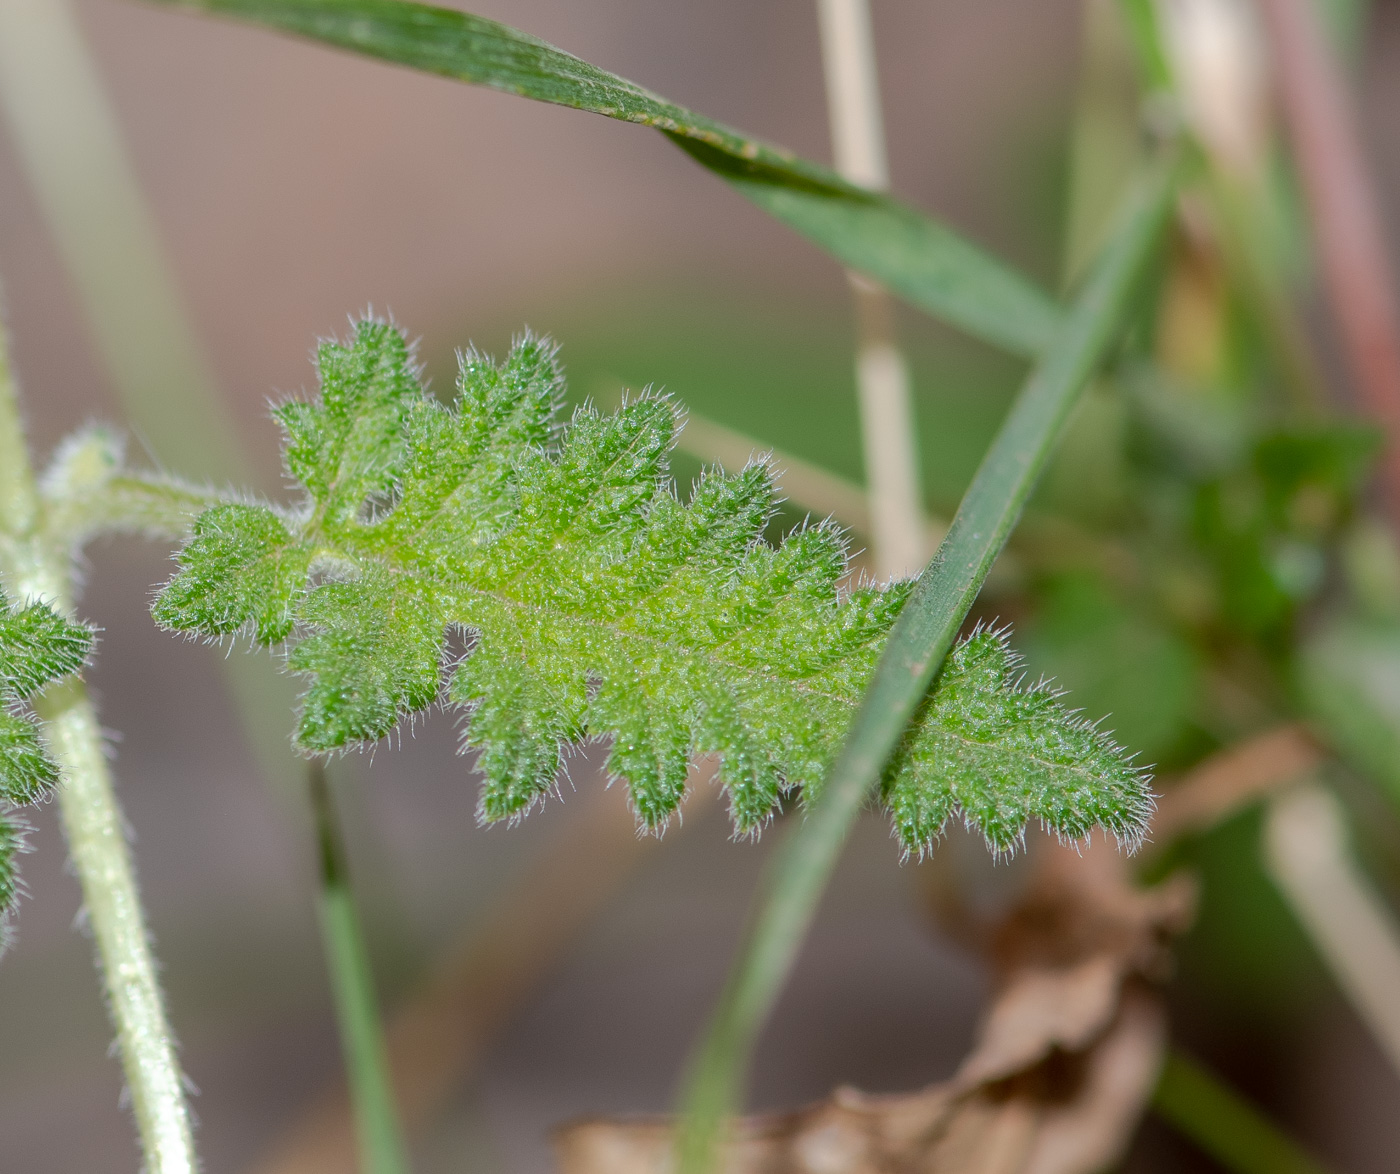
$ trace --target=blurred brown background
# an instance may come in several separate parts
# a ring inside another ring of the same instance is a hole
[[[498,351],[522,324],[560,335],[565,362],[603,336],[620,339],[638,306],[715,306],[801,341],[814,337],[826,381],[849,384],[848,292],[839,269],[648,131],[356,60],[256,31],[117,0],[83,0],[76,7],[198,336],[263,492],[281,492],[266,399],[308,386],[310,347],[369,305],[406,324],[441,386],[452,349],[471,340]],[[261,772],[240,728],[216,653],[157,633],[144,607],[168,568],[165,549],[125,541],[92,550],[83,613],[104,629],[93,679],[112,747],[186,1066],[196,1086],[202,1151],[213,1174],[251,1169],[337,1071],[338,1058],[313,913],[312,861],[299,793]],[[415,1144],[421,1170],[547,1170],[546,1126],[578,1112],[664,1109],[691,1034],[717,989],[767,844],[729,843],[723,818],[699,819],[651,853],[508,1017],[481,1062]],[[895,187],[1054,286],[1057,280],[1063,158],[1080,37],[1074,0],[878,0],[873,4]],[[917,904],[918,867],[901,864],[881,820],[863,824],[759,1057],[753,1101],[774,1106],[820,1095],[841,1080],[892,1091],[947,1076],[968,1044],[985,981],[971,958],[934,936]],[[453,719],[436,714],[410,738],[337,767],[357,884],[386,1004],[405,997],[443,948],[483,922],[493,901],[561,844],[595,780],[596,751],[574,761],[572,790],[518,828],[477,829],[469,764],[455,757]],[[16,945],[0,964],[0,1169],[25,1173],[131,1171],[138,1162],[104,1014],[52,810],[40,812]],[[708,114],[823,160],[828,154],[815,16],[809,1],[481,0],[474,6]],[[0,133],[0,275],[35,451],[42,455],[77,424],[122,417],[62,262],[10,140]],[[1320,994],[1280,1074],[1254,1088],[1342,1170],[1394,1169],[1397,1084],[1335,996]],[[1375,6],[1362,67],[1366,128],[1393,227],[1400,230],[1400,4]],[[832,408],[829,462],[856,476],[853,409]],[[1192,1159],[1163,1137],[1134,1157],[1135,1170],[1179,1168]],[[756,412],[728,422],[770,443],[801,449]],[[974,364],[989,362],[912,319],[905,330]],[[664,364],[640,378],[673,384]]]

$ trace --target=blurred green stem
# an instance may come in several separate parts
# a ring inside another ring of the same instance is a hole
[[[1315,350],[1297,309],[1294,282],[1286,256],[1281,255],[1279,225],[1288,221],[1270,159],[1272,144],[1262,128],[1248,160],[1224,150],[1219,138],[1192,113],[1201,105],[1229,105],[1229,98],[1211,92],[1209,103],[1193,100],[1191,58],[1200,52],[1200,45],[1173,43],[1163,6],[1147,0],[1118,0],[1137,53],[1140,77],[1146,89],[1149,111],[1171,93],[1177,113],[1193,125],[1206,165],[1202,189],[1212,213],[1216,247],[1245,311],[1268,350],[1294,410],[1302,417],[1316,416],[1325,406],[1325,382]],[[1232,67],[1246,73],[1248,61],[1234,61]],[[1228,34],[1217,50],[1230,52]]]
[[[1327,1174],[1327,1170],[1243,1098],[1198,1063],[1175,1050],[1168,1055],[1151,1103],[1157,1112],[1225,1168],[1238,1174]]]
[[[1083,0],[1080,72],[1074,119],[1069,142],[1067,201],[1063,251],[1063,289],[1072,289],[1081,280],[1111,228],[1114,210],[1142,165],[1145,149],[1131,32],[1114,0]]]
[[[368,956],[349,882],[346,854],[337,823],[325,765],[315,759],[307,766],[307,779],[318,841],[321,885],[319,915],[353,1107],[364,1174],[407,1174],[408,1170]]]
[[[122,130],[87,44],[72,0],[0,0],[0,113],[8,127],[17,162],[34,195],[77,294],[77,302],[130,423],[166,467],[216,483],[236,481],[242,468],[237,430],[219,396],[125,144]]]
[[[788,831],[767,868],[740,955],[692,1060],[683,1092],[677,1147],[681,1174],[706,1174],[715,1168],[723,1123],[738,1104],[748,1060],[759,1031],[781,989],[847,837],[862,807],[876,792],[884,767],[948,652],[991,567],[1011,531],[1077,398],[1114,338],[1126,306],[1165,224],[1175,189],[1176,167],[1161,163],[1134,191],[1063,325],[1029,377],[967,491],[949,533],[899,616],[847,739],[821,788],[812,797],[800,821]]]
[[[1303,417],[1316,417],[1325,407],[1324,381],[1318,359],[1296,307],[1289,283],[1261,232],[1250,227],[1270,216],[1266,205],[1270,198],[1265,177],[1253,177],[1246,183],[1214,167],[1207,187],[1218,225],[1220,254],[1244,305],[1271,354],[1295,411]]]
[[[194,1174],[197,1165],[183,1083],[165,1011],[154,958],[97,716],[81,682],[70,680],[48,690],[36,704],[48,745],[61,770],[58,807],[95,943],[148,1174]],[[0,568],[18,601],[46,600],[68,614],[73,608],[68,549],[46,531],[39,495],[25,449],[15,384],[10,373],[4,331],[0,327]]]

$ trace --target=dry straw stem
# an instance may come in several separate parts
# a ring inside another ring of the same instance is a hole
[[[1315,235],[1315,246],[1352,375],[1365,407],[1384,428],[1388,441],[1384,471],[1386,496],[1392,520],[1400,525],[1400,313],[1386,259],[1388,252],[1375,195],[1342,71],[1320,25],[1315,5],[1308,0],[1260,0],[1276,63],[1275,76],[1304,184]]]
[[[1346,994],[1375,1037],[1393,1067],[1400,1073],[1400,942],[1400,930],[1388,908],[1352,860],[1341,805],[1329,792],[1316,785],[1307,785],[1272,801],[1265,829],[1265,852],[1268,869]]]
[[[1387,909],[1351,857],[1339,804],[1329,793],[1312,784],[1280,796],[1279,791],[1317,771],[1326,754],[1301,726],[1290,724],[1274,728],[1208,758],[1161,798],[1152,827],[1153,844],[1160,849],[1179,836],[1208,829],[1257,799],[1273,794],[1265,832],[1266,861],[1270,872],[1321,955],[1395,1067],[1400,1071],[1400,1018],[1393,998],[1400,987],[1400,933]]]
[[[677,447],[706,463],[716,463],[730,470],[742,469],[755,458],[766,454],[771,461],[775,486],[786,499],[809,510],[817,517],[829,517],[863,536],[871,536],[873,511],[871,500],[864,488],[826,469],[688,410],[685,429],[677,436]],[[924,516],[924,549],[935,550],[947,532],[946,519]]]
[[[870,526],[876,574],[883,579],[917,574],[931,551],[924,517],[908,365],[895,337],[893,303],[884,288],[852,271],[849,276],[856,304],[858,346],[856,374],[866,472],[870,501]],[[883,193],[890,185],[870,14],[866,0],[817,0],[834,159],[838,173],[854,184]]]

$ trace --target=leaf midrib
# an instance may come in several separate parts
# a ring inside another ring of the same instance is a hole
[[[569,623],[599,631],[620,644],[639,643],[679,659],[703,658],[734,674],[840,705],[854,715],[859,700],[813,686],[811,678],[787,677],[644,632],[622,627],[616,622],[520,598],[455,578],[447,585],[429,580],[442,598],[474,596],[513,611],[537,613],[552,621]],[[1054,774],[1070,774],[1089,784],[1098,783],[1098,776],[1088,767],[1057,761],[1024,749],[1006,755],[1035,765]],[[424,579],[422,575],[399,564],[383,552],[347,554],[344,550],[327,546],[317,548],[312,558],[324,555],[357,563],[373,560],[394,575]],[[939,733],[963,746],[979,751],[996,750],[997,739],[981,740],[942,723],[936,723]],[[479,627],[447,607],[444,622],[479,631]],[[732,643],[742,629],[713,647],[717,649]],[[777,600],[792,596],[791,591]]]

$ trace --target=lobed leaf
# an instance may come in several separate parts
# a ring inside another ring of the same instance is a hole
[[[26,700],[47,684],[80,669],[90,649],[91,634],[86,628],[70,623],[46,604],[32,604],[23,608],[12,608],[0,592],[0,692],[8,700]]]
[[[350,347],[326,342],[317,350],[322,392],[319,403],[288,402],[273,412],[285,432],[284,458],[288,471],[306,487],[326,525],[332,526],[350,519],[369,501],[392,489],[404,451],[403,430],[405,416],[421,393],[406,339],[387,323],[367,320],[358,324],[355,341]]]
[[[43,748],[34,721],[24,714],[5,709],[0,711],[0,807],[24,805],[42,799],[57,781],[57,769]]]
[[[87,629],[68,621],[46,604],[35,603],[22,608],[12,606],[0,591],[0,949],[4,946],[8,920],[19,891],[16,857],[23,849],[23,825],[14,814],[15,808],[38,801],[49,794],[58,781],[58,769],[42,745],[35,719],[26,710],[25,703],[46,685],[80,669],[90,649],[91,635]]]
[[[193,528],[193,541],[201,556],[201,578],[180,580],[167,587],[156,603],[156,618],[165,627],[180,630],[196,630],[212,636],[224,636],[251,625],[260,644],[279,642],[290,633],[293,621],[292,601],[307,573],[308,559],[280,518],[265,508],[242,505],[223,505],[208,509],[198,517]],[[205,580],[218,581],[219,591],[206,590]]]
[[[463,356],[455,401],[447,406],[422,392],[403,338],[384,322],[364,321],[350,342],[320,349],[321,397],[277,409],[287,431],[286,468],[307,490],[297,509],[221,505],[202,515],[153,611],[164,628],[215,638],[247,629],[260,644],[289,640],[288,667],[308,680],[296,734],[302,748],[318,754],[380,738],[439,700],[469,714],[463,745],[479,750],[483,819],[518,818],[554,788],[566,746],[591,738],[611,738],[610,772],[625,780],[642,823],[661,827],[678,807],[693,754],[716,754],[737,830],[756,830],[788,793],[815,795],[870,680],[883,643],[913,584],[847,586],[845,537],[829,524],[804,526],[775,547],[761,537],[774,509],[773,477],[762,461],[735,473],[707,470],[683,503],[668,476],[667,460],[683,418],[667,397],[644,396],[607,415],[583,407],[562,430],[556,423],[563,379],[551,344],[526,334],[499,367],[473,352]],[[958,813],[1000,850],[1013,846],[1031,818],[1073,837],[1100,822],[1128,840],[1140,834],[1149,804],[1144,776],[1104,734],[1071,716],[1046,687],[1025,687],[1003,636],[980,631],[960,646],[887,774],[885,796],[904,845],[919,851]],[[468,635],[468,654],[450,663],[447,639],[456,630]]]
[[[956,649],[958,632],[1027,501],[1082,390],[1112,344],[1172,206],[1180,168],[1168,157],[1152,167],[1131,193],[1076,297],[1066,323],[1025,382],[963,497],[947,535],[895,621],[858,712],[805,820],[791,831],[771,864],[738,960],[692,1060],[682,1095],[683,1119],[676,1146],[676,1165],[683,1174],[708,1171],[715,1161],[726,1118],[736,1112],[745,1064],[816,912],[817,905],[860,809],[879,783],[887,780],[891,756],[917,726],[930,689]]]
[[[1098,824],[1128,843],[1138,840],[1153,808],[1144,791],[1142,773],[1098,725],[1066,713],[1059,701],[1061,694],[1043,682],[1024,688],[1021,661],[1008,647],[1003,633],[981,630],[952,650],[923,713],[896,758],[896,770],[909,756],[926,760],[939,785],[930,787],[914,772],[899,772],[885,794],[903,844],[926,844],[936,835],[956,808],[999,849],[1015,844],[1033,817],[1071,840],[1081,838]]]

